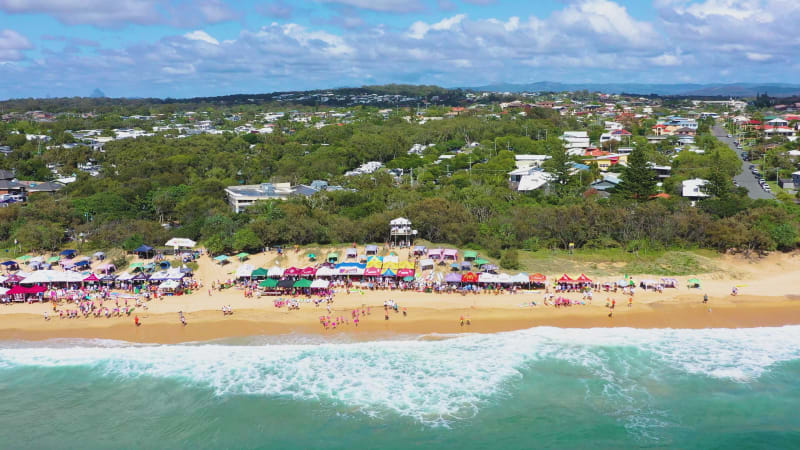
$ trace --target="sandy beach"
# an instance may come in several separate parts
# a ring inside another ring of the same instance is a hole
[[[702,289],[688,289],[685,281],[692,277],[678,277],[679,287],[659,293],[637,290],[632,307],[627,307],[628,297],[620,293],[595,292],[591,304],[558,308],[543,305],[543,292],[526,291],[515,294],[438,294],[392,291],[337,292],[330,316],[346,318],[347,324],[327,331],[320,325],[319,316],[328,315],[325,307],[302,301],[299,312],[273,306],[274,297],[245,298],[241,289],[234,288],[207,293],[211,282],[228,279],[241,263],[218,265],[205,256],[200,259],[196,277],[204,283],[204,288],[189,295],[161,298],[149,301],[147,310],[136,309],[142,325],[136,328],[131,317],[61,319],[52,316],[52,304],[16,304],[0,307],[0,339],[37,340],[59,338],[94,338],[153,343],[171,343],[201,341],[237,336],[324,333],[349,333],[356,339],[371,339],[390,334],[411,334],[488,333],[544,326],[573,328],[615,327],[654,328],[736,328],[800,324],[800,292],[795,281],[800,278],[800,259],[792,254],[776,254],[755,262],[735,257],[721,257],[718,272],[697,275],[703,282]],[[299,252],[279,257],[274,253],[255,255],[247,262],[257,267],[272,267],[277,261],[283,266],[306,265]],[[390,312],[388,321],[384,316],[383,302],[388,299],[396,301],[408,314]],[[361,316],[358,328],[352,323],[352,310],[367,308],[371,314]],[[616,306],[610,318],[606,299],[616,299]],[[221,311],[222,305],[230,305],[235,314],[225,317]],[[179,320],[178,311],[185,313],[189,325],[183,326]],[[574,293],[563,296],[579,301],[582,295]],[[635,280],[660,277],[633,274]],[[733,286],[738,286],[740,296],[729,295]],[[704,293],[710,297],[708,306],[702,303]],[[43,320],[45,310],[51,313],[51,320]],[[545,274],[551,279],[562,274]]]

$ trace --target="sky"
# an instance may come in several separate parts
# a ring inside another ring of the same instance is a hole
[[[97,87],[110,97],[186,97],[329,88],[391,83],[434,84],[446,87],[470,87],[502,82],[525,83],[540,81],[584,82],[695,83],[765,82],[800,83],[800,0],[557,0],[553,1],[465,0],[0,0],[0,98],[87,96]]]

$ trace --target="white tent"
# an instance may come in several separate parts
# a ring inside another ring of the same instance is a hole
[[[431,259],[424,259],[420,261],[420,266],[421,270],[425,270],[427,268],[425,267],[433,269],[434,265],[434,261]]]
[[[21,284],[39,284],[65,282],[82,282],[85,277],[81,274],[76,272],[64,272],[52,270],[42,270],[31,273],[21,281]]]
[[[520,273],[510,278],[514,284],[526,284],[530,282],[529,275],[524,273]]]
[[[190,239],[186,238],[173,238],[166,242],[165,246],[172,247],[176,249],[176,250],[181,247],[188,248],[192,248],[196,246],[196,242]]]
[[[397,226],[409,226],[411,225],[411,221],[405,218],[401,217],[390,221],[390,225]]]
[[[313,289],[325,289],[329,287],[330,286],[330,282],[326,280],[316,279],[312,282],[312,283],[310,287]]]
[[[315,276],[320,277],[329,277],[333,276],[337,274],[337,272],[335,269],[325,266],[319,268],[316,272]]]
[[[509,274],[505,273],[500,273],[502,274],[497,275],[496,282],[502,284],[512,284],[513,282],[512,278]]]
[[[268,271],[268,277],[280,277],[284,274],[284,269],[280,267],[276,266],[271,268]]]
[[[484,272],[479,275],[479,283],[494,283],[498,282],[498,275],[493,274]]]
[[[135,276],[135,274],[129,272],[125,272],[120,275],[117,278],[118,281],[128,281],[134,278]]]
[[[167,280],[159,285],[159,289],[164,290],[174,290],[178,288],[179,288],[180,284],[176,281],[172,280]]]
[[[243,264],[237,269],[235,274],[236,278],[250,278],[252,273],[255,269],[254,265],[248,264]]]
[[[0,287],[0,296],[6,295],[6,294],[9,290],[8,288]]]

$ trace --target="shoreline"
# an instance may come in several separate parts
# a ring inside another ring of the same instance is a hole
[[[52,318],[47,322],[38,314],[4,314],[0,324],[0,340],[37,341],[56,339],[104,339],[134,343],[173,344],[255,336],[279,336],[288,334],[346,336],[356,341],[370,341],[394,335],[414,335],[506,332],[538,327],[581,328],[598,328],[621,327],[643,329],[749,328],[800,325],[800,299],[762,298],[712,302],[710,307],[701,303],[652,303],[617,307],[612,317],[608,317],[608,309],[598,304],[565,308],[537,307],[523,309],[501,308],[486,308],[440,309],[420,307],[410,308],[408,317],[392,312],[388,321],[384,319],[382,307],[374,308],[371,315],[363,317],[358,327],[351,322],[336,329],[325,330],[318,322],[318,317],[323,310],[310,307],[297,311],[254,309],[236,310],[234,316],[223,316],[220,311],[203,310],[187,312],[188,325],[182,326],[174,313],[140,313],[141,326],[135,327],[132,317],[101,319],[66,319]],[[347,308],[334,308],[334,314],[344,316]],[[461,315],[470,319],[471,325],[460,325]]]

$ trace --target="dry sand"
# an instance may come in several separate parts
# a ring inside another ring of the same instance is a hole
[[[542,306],[542,292],[498,295],[427,294],[414,292],[374,291],[336,295],[332,315],[350,319],[351,310],[367,305],[372,311],[356,328],[352,322],[336,330],[325,331],[319,323],[319,316],[327,314],[325,308],[304,302],[298,312],[273,307],[273,297],[244,298],[242,290],[232,289],[207,294],[211,282],[229,279],[241,263],[235,262],[221,267],[205,256],[200,259],[196,276],[206,287],[192,294],[149,301],[149,310],[135,310],[143,324],[134,327],[133,317],[43,320],[43,312],[53,310],[50,304],[17,304],[0,307],[0,339],[102,338],[139,342],[174,343],[240,336],[294,333],[348,333],[359,339],[370,339],[386,333],[405,333],[414,334],[505,331],[541,326],[588,328],[593,327],[682,328],[777,326],[800,323],[800,259],[794,254],[775,254],[754,263],[737,257],[722,257],[719,262],[720,272],[698,275],[703,283],[702,289],[686,289],[686,280],[694,277],[678,277],[679,287],[660,294],[638,290],[631,308],[627,307],[627,297],[620,294],[595,293],[593,305],[558,308]],[[290,251],[279,259],[274,252],[252,256],[248,262],[256,267],[272,267],[278,260],[283,267],[308,265],[305,251]],[[392,312],[388,321],[384,320],[383,301],[391,298],[408,310],[408,317]],[[616,299],[617,303],[613,316],[609,317],[605,302],[608,297]],[[229,304],[234,310],[234,316],[223,316],[220,307]],[[189,325],[180,325],[178,311],[185,313]],[[661,278],[641,274],[633,276],[636,280]],[[740,296],[730,296],[732,286],[739,286]],[[709,306],[701,304],[704,293],[710,296]],[[470,318],[471,324],[462,326],[459,319]],[[539,307],[520,306],[535,300]],[[316,252],[321,259],[328,253],[328,249]],[[579,294],[564,295],[575,300],[581,299]],[[562,274],[546,274],[550,280]],[[601,280],[614,281],[622,276]]]

